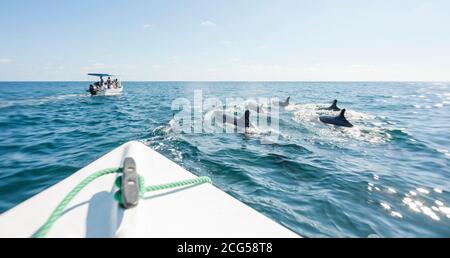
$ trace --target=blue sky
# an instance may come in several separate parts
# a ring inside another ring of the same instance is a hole
[[[235,80],[298,80],[302,81],[365,80],[399,80],[450,81],[450,0],[364,0],[307,0],[168,0],[164,1],[140,0],[1,0],[0,5],[0,80],[86,80],[86,72],[103,72],[120,73],[123,80],[183,80],[194,81]]]

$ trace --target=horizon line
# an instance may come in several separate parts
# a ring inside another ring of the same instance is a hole
[[[229,82],[322,82],[381,82],[417,82],[440,83],[450,83],[450,80],[124,80],[121,82],[172,82],[195,83],[206,83]],[[11,82],[89,82],[92,80],[0,80],[0,83]]]

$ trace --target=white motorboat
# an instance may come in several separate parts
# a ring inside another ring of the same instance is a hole
[[[94,83],[90,84],[88,92],[93,96],[112,96],[121,94],[123,91],[123,87],[117,75],[106,74],[96,73],[90,73],[87,75],[91,76],[96,77],[99,79]],[[107,78],[106,80],[103,78]]]

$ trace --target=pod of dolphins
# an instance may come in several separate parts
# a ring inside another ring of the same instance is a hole
[[[324,110],[331,111],[340,112],[339,115],[335,116],[321,116],[320,115],[319,120],[324,123],[342,127],[353,127],[353,124],[350,123],[345,116],[346,110],[347,109],[340,109],[337,105],[338,101],[334,100],[331,106],[326,108],[319,108],[319,110]],[[253,108],[249,108],[245,113],[244,118],[243,116],[240,120],[239,118],[238,121],[243,121],[239,124],[245,124],[245,128],[249,128],[250,126],[250,109],[252,109]],[[278,103],[280,107],[287,107],[290,103],[290,97],[288,97],[285,101],[281,101]],[[259,106],[255,106],[257,107],[252,110],[258,113],[259,113],[261,109],[260,108]]]
[[[338,111],[341,113],[337,116],[321,116],[319,117],[320,121],[326,124],[330,124],[338,126],[347,127],[353,127],[353,125],[345,118],[346,109],[341,109],[337,107],[337,100],[334,100],[332,105],[330,107],[326,108],[321,108],[318,110]]]

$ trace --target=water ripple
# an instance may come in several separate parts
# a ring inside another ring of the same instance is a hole
[[[448,125],[450,118],[450,84],[418,83],[333,83],[329,82],[317,83],[196,83],[134,82],[125,84],[126,90],[123,95],[111,98],[91,98],[85,94],[86,83],[0,83],[0,179],[0,213],[61,180],[123,143],[132,140],[139,140],[197,175],[209,175],[218,187],[273,219],[306,237],[446,237],[450,235],[450,153],[450,129]],[[205,96],[228,98],[291,97],[293,103],[281,112],[279,131],[270,132],[258,127],[250,135],[230,134],[195,134],[177,133],[172,122],[171,101],[179,97],[192,98],[194,89],[202,89]],[[326,106],[334,99],[339,99],[341,107],[348,109],[348,118],[356,125],[353,129],[343,129],[322,124],[317,117],[322,114],[335,114],[316,109],[321,106]]]

